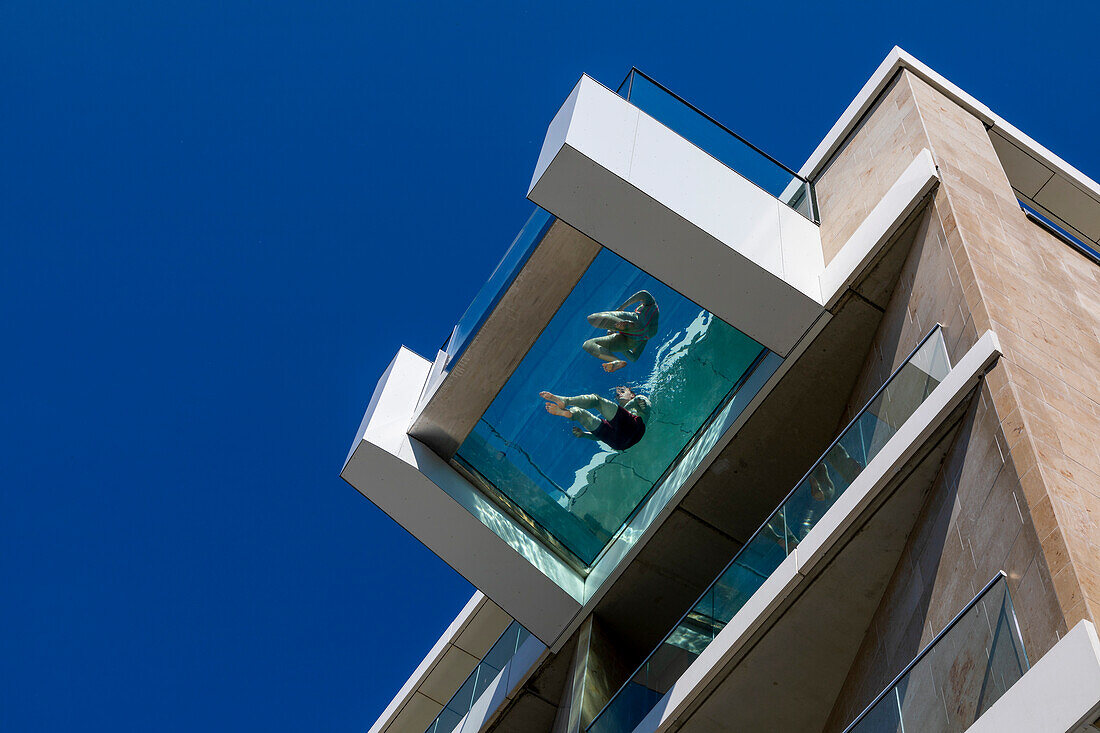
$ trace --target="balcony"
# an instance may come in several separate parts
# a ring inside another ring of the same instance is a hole
[[[523,643],[530,637],[530,633],[514,620],[481,660],[425,731],[425,733],[452,733],[482,695],[515,656]]]
[[[552,641],[679,490],[783,361],[776,354],[661,281],[541,209],[532,215],[432,363],[403,349],[380,382],[367,414],[343,475],[480,587],[485,588],[541,639]],[[615,441],[599,431],[610,427],[621,406],[638,428],[631,441]],[[620,387],[631,391],[631,398],[617,399]],[[558,402],[567,415],[548,413]]]
[[[751,604],[756,594],[782,567],[790,568],[796,548],[819,534],[813,532],[841,499],[951,371],[941,329],[937,326],[885,383],[744,546],[700,598],[599,713],[587,729],[588,733],[620,733],[633,731],[668,694],[684,674],[741,611]]]
[[[722,149],[709,138],[729,133],[698,114],[694,129],[675,119],[662,89],[635,72],[622,93],[692,135],[698,145],[611,91],[584,78],[548,133],[547,153],[563,119],[567,144],[539,163],[535,188],[564,184],[570,172],[563,165],[591,115],[607,107],[635,116],[635,174],[650,149],[665,161],[647,173],[649,183],[662,180],[661,167],[683,155],[683,175],[713,178],[702,209],[687,212],[695,197],[666,201],[658,222],[641,179],[628,184],[640,197],[605,203],[606,220],[589,211],[615,247],[547,207],[537,208],[432,360],[402,348],[378,383],[341,476],[550,646],[556,646],[624,573],[677,508],[710,475],[711,465],[763,405],[770,405],[764,425],[783,420],[781,402],[767,398],[790,370],[818,385],[847,383],[859,360],[828,356],[869,340],[876,314],[848,302],[827,312],[821,292],[823,278],[836,293],[869,279],[897,227],[936,181],[928,153],[920,155],[899,182],[903,206],[872,219],[851,257],[837,259],[844,267],[823,270],[809,187],[735,136]],[[611,421],[617,387],[628,387],[645,401],[645,431],[636,444],[611,445],[594,433],[601,419]],[[715,552],[704,572],[671,607],[679,609],[730,551],[721,537],[707,536]],[[763,495],[736,537],[744,536],[791,478],[786,475]],[[772,174],[755,183],[726,165],[751,154]],[[628,319],[648,319],[643,334],[626,334],[608,313],[622,310]],[[543,391],[568,400],[569,418],[546,413]],[[604,354],[590,343],[616,337],[616,329],[633,343]],[[623,131],[589,128],[597,148]],[[795,365],[816,338],[821,339],[805,369]],[[628,218],[629,237],[610,224],[620,213]],[[608,190],[598,186],[585,195],[594,206]],[[732,245],[709,232],[715,227],[737,239]],[[842,408],[840,397],[827,401],[829,414]],[[687,190],[675,185],[664,193],[679,196]],[[798,388],[788,379],[783,399]],[[686,230],[661,229],[669,222]]]
[[[1002,572],[995,577],[918,655],[872,703],[846,728],[844,733],[879,733],[883,731],[920,731],[924,733],[963,733],[1028,671],[1029,665],[1008,589],[1007,577]]]

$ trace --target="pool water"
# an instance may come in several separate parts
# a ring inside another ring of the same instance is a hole
[[[584,566],[590,566],[650,492],[681,451],[732,393],[765,349],[760,344],[605,248],[600,252],[459,449],[455,458],[468,469],[477,473]],[[548,414],[538,393],[544,390],[562,396],[596,393],[614,401],[617,385],[625,385],[650,399],[652,407],[641,442],[618,452],[599,442],[575,437],[571,431],[577,422]],[[606,334],[587,323],[588,314],[615,309],[633,293],[645,289],[653,295],[660,309],[658,333],[650,339],[639,359],[611,375],[602,370],[602,362],[581,349],[584,340]]]

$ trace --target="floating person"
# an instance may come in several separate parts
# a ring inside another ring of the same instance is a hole
[[[645,423],[651,411],[651,403],[647,397],[635,394],[628,386],[615,387],[617,402],[592,394],[569,397],[558,396],[546,391],[538,393],[546,402],[545,408],[548,413],[577,421],[579,426],[573,426],[573,434],[578,437],[602,442],[615,451],[626,450],[639,442],[645,432]],[[590,409],[598,409],[600,416],[593,414]]]
[[[604,361],[603,369],[609,374],[627,366],[627,359],[631,362],[637,361],[649,339],[655,335],[658,327],[659,309],[656,301],[648,291],[640,290],[629,298],[616,310],[591,314],[586,318],[592,326],[607,330],[608,334],[585,341],[582,348],[588,353]],[[632,312],[626,309],[636,303],[637,307]]]

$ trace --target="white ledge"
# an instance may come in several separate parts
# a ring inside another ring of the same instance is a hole
[[[926,149],[922,149],[825,268],[820,277],[822,291],[826,308],[832,308],[846,289],[855,282],[909,216],[938,182],[939,176],[931,153]]]
[[[1091,723],[1100,713],[1100,640],[1092,623],[1083,619],[1056,644],[968,729],[968,733],[1072,733]]]

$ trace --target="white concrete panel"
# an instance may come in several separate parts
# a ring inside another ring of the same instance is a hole
[[[567,131],[566,143],[575,149],[584,150],[598,147],[602,153],[601,162],[609,172],[621,178],[629,178],[635,149],[635,136],[641,115],[640,111],[606,88],[587,76],[583,76],[577,86],[579,97]]]
[[[1083,619],[1056,644],[987,711],[968,729],[968,733],[1069,733],[1089,724],[1100,714],[1100,640],[1092,623]]]
[[[583,78],[574,88],[551,122],[546,134],[543,146],[537,161],[531,185],[534,186],[534,181],[541,177],[556,153],[565,143],[565,135],[568,130],[579,93],[580,87],[584,80]]]
[[[528,197],[572,226],[674,288],[777,353],[785,356],[822,312],[818,282],[808,274],[820,259],[820,253],[803,263],[792,283],[784,279],[785,262],[803,262],[800,254],[820,245],[815,225],[783,224],[784,217],[801,217],[766,192],[603,87],[586,78],[581,80],[563,142],[560,131],[547,136],[540,159],[542,174],[534,178]],[[791,232],[792,252],[784,259],[784,232]],[[631,148],[630,169],[623,170],[623,145]]]
[[[634,158],[628,182],[775,276],[782,277],[782,263],[777,200],[743,177],[717,162],[713,157],[647,115],[641,115],[634,144]],[[580,151],[595,150],[593,145]]]
[[[937,169],[928,149],[922,149],[855,231],[820,275],[820,287],[826,306],[831,308],[850,285],[854,282],[886,244],[906,219],[939,181]]]
[[[820,276],[824,268],[824,261],[818,226],[785,205],[778,207],[782,250],[782,274],[784,279],[802,292],[812,295],[818,302],[825,302],[826,298],[821,291]]]
[[[527,533],[438,456],[405,433],[431,363],[404,348],[396,356],[377,390],[359,442],[341,476],[538,637],[553,641],[578,610],[584,582],[576,573]]]

